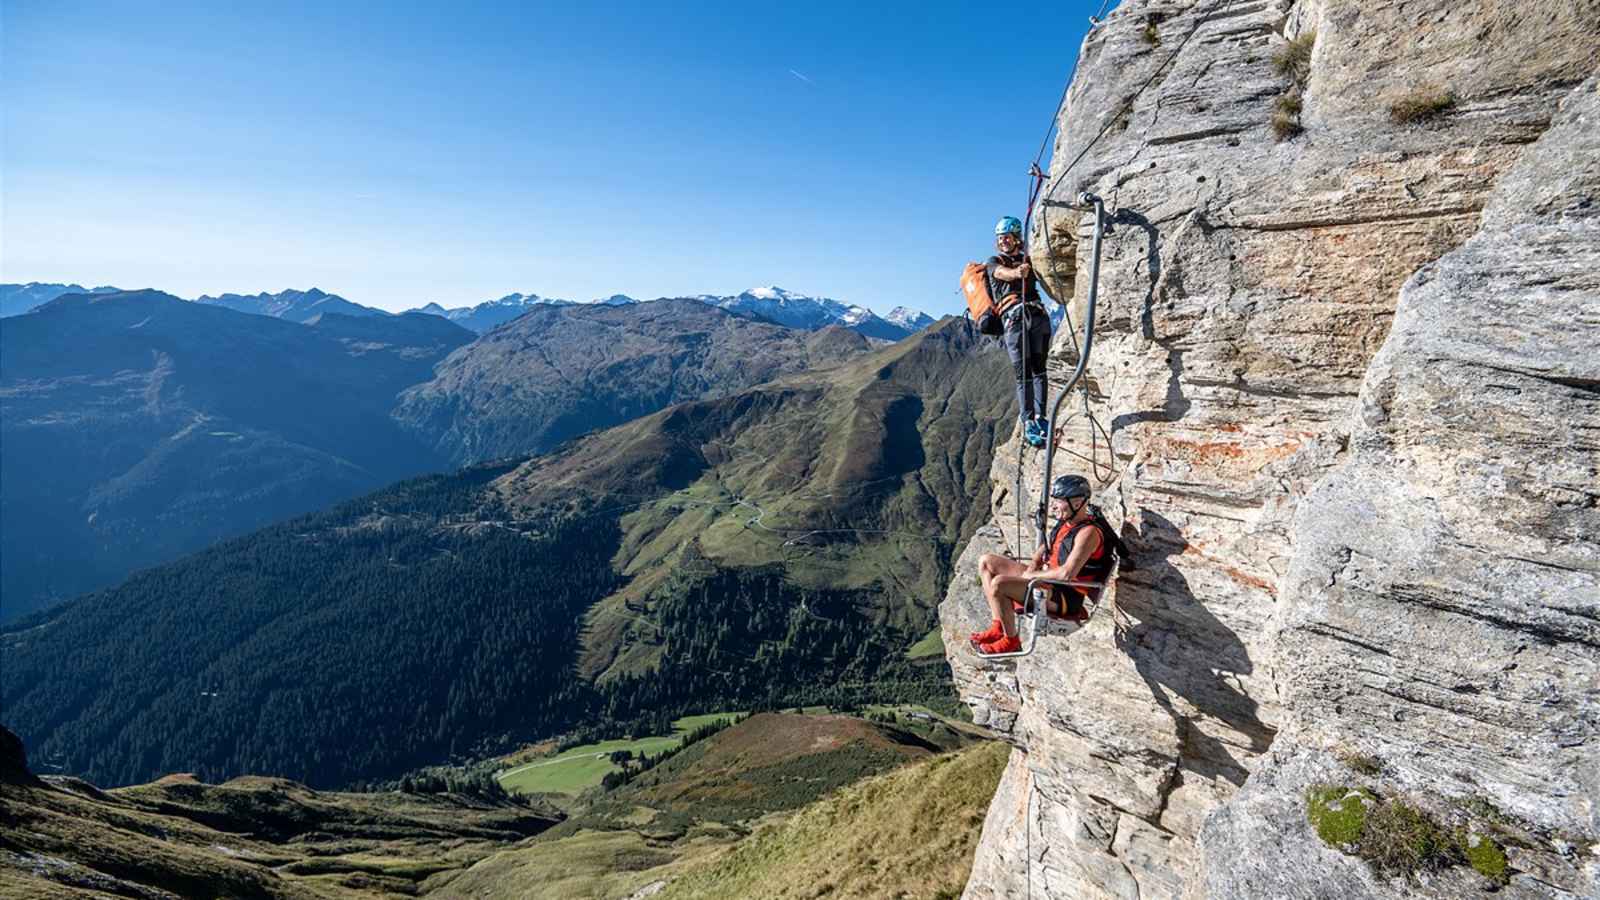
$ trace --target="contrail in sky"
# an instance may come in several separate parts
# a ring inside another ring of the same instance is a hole
[[[808,84],[813,84],[812,79],[801,73],[790,68],[789,73],[798,79]]]

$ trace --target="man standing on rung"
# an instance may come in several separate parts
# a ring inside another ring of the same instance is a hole
[[[995,229],[998,254],[989,258],[986,264],[991,296],[996,307],[1003,310],[1003,341],[1014,367],[1023,438],[1030,446],[1043,447],[1048,431],[1045,418],[1048,390],[1046,367],[1052,330],[1050,319],[1041,299],[1037,281],[1029,260],[1023,252],[1022,222],[1010,215],[1000,220]],[[1019,293],[1023,302],[1014,302]]]

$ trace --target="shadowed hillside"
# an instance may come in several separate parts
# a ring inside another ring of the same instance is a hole
[[[0,321],[0,526],[3,561],[3,617],[12,617],[120,579],[133,569],[161,562],[225,538],[437,466],[441,461],[391,422],[387,414],[399,390],[429,377],[434,362],[471,338],[470,332],[431,316],[357,318],[328,312],[304,325],[188,302],[153,291],[62,296],[28,313]]]

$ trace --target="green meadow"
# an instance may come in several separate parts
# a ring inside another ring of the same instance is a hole
[[[720,719],[731,719],[740,714],[735,712],[721,712],[683,717],[673,721],[674,729],[671,735],[609,740],[571,748],[556,755],[519,764],[495,775],[501,785],[509,791],[525,794],[556,794],[575,795],[600,784],[605,775],[620,768],[609,759],[617,751],[631,751],[634,756],[655,754],[678,746],[690,731]]]

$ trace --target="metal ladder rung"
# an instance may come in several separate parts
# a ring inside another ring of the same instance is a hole
[[[1071,587],[1100,588],[1103,592],[1109,582],[1099,582],[1076,579],[1070,580],[1036,579],[1029,580],[1025,593],[1024,610],[1018,619],[1026,617],[1028,621],[1028,634],[1019,650],[1008,653],[991,654],[975,653],[980,660],[1004,660],[1025,657],[1031,655],[1037,644],[1041,618],[1048,622],[1049,617],[1048,606],[1050,597],[1045,598],[1042,604],[1037,600],[1034,591],[1037,586],[1044,585]],[[1019,635],[1022,630],[1019,620]]]

